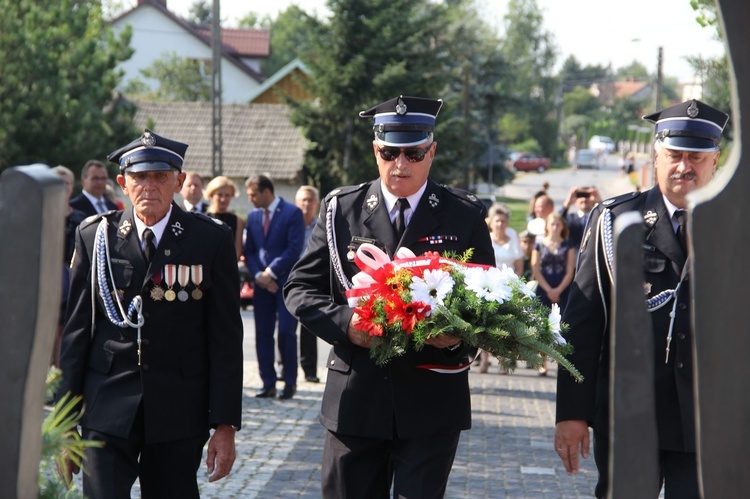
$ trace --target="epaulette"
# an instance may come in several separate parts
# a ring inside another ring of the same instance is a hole
[[[187,212],[189,213],[199,220],[210,223],[210,225],[218,228],[222,227],[228,229],[230,227],[222,221],[216,218],[211,217],[201,212],[195,212]]]
[[[601,204],[603,208],[612,208],[616,206],[625,202],[630,201],[635,199],[643,193],[639,191],[634,191],[629,193],[628,193],[604,200]]]
[[[108,217],[118,212],[116,210],[110,210],[103,213],[92,215],[86,218],[81,222],[80,227],[82,228],[86,226],[90,225],[94,223],[98,223],[103,217]]]
[[[447,192],[451,194],[455,197],[461,200],[467,201],[475,206],[481,210],[486,210],[484,203],[474,194],[468,191],[450,186],[443,184],[439,185]]]
[[[345,186],[337,188],[328,193],[325,198],[326,203],[334,196],[338,197],[339,196],[346,195],[360,191],[363,188],[369,184],[366,182],[355,186]]]

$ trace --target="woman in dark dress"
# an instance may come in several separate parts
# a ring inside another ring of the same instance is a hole
[[[558,213],[551,213],[546,220],[545,235],[541,242],[537,243],[532,253],[531,260],[532,271],[534,279],[538,281],[537,293],[542,303],[548,306],[558,303],[561,313],[565,307],[568,295],[569,287],[574,277],[576,253],[574,248],[568,242],[568,229],[564,217]],[[546,357],[543,364],[539,371],[540,375],[546,375]]]
[[[236,251],[239,258],[242,254],[242,239],[244,228],[244,224],[243,220],[229,210],[231,199],[239,195],[236,185],[228,177],[222,176],[218,176],[211,180],[206,187],[206,197],[210,200],[210,205],[206,213],[209,216],[220,220],[227,224],[233,231],[235,238]]]

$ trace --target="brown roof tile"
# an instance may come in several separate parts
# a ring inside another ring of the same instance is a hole
[[[248,105],[226,104],[222,107],[223,161],[223,174],[230,177],[245,178],[254,173],[266,173],[274,179],[291,181],[296,178],[302,167],[306,144],[303,133],[290,123],[288,106],[280,104],[252,104]],[[138,109],[134,122],[141,129],[153,123],[153,131],[170,138],[189,144],[185,162],[185,169],[195,171],[205,177],[212,176],[212,135],[211,124],[212,110],[211,103],[195,102],[136,102]]]
[[[237,57],[268,57],[270,54],[270,31],[266,29],[232,29],[222,28],[221,31],[222,44],[225,51]],[[210,43],[211,29],[202,27],[196,27],[196,31]]]

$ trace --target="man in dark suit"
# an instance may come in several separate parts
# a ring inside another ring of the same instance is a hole
[[[107,185],[108,175],[107,169],[103,163],[97,160],[88,160],[84,166],[81,173],[81,181],[83,189],[79,195],[71,199],[69,203],[71,207],[82,212],[87,216],[99,214],[118,209],[117,205],[106,197],[105,193]]]
[[[242,376],[242,324],[239,312],[239,286],[233,235],[227,226],[206,216],[184,212],[172,201],[185,179],[181,169],[187,145],[161,137],[147,130],[142,137],[108,156],[121,167],[117,180],[134,208],[90,217],[79,226],[72,266],[70,294],[61,358],[63,381],[57,397],[69,393],[82,396],[85,411],[80,422],[83,438],[103,442],[104,447],[86,450],[83,491],[86,498],[129,498],[133,482],[139,477],[143,498],[199,498],[196,474],[211,427],[215,430],[209,441],[207,467],[212,482],[229,474],[235,458],[234,435],[241,422]],[[68,461],[66,474],[79,471]]]
[[[602,202],[599,192],[595,187],[574,187],[570,191],[560,210],[560,214],[565,218],[568,228],[569,233],[568,240],[575,249],[578,252],[589,216],[595,205]]]
[[[256,334],[256,350],[263,387],[257,392],[256,397],[262,398],[275,397],[277,377],[274,366],[275,357],[274,334],[278,318],[278,344],[283,370],[284,389],[278,396],[282,399],[291,399],[296,392],[297,372],[297,321],[288,311],[283,300],[282,289],[292,267],[299,258],[303,243],[305,231],[302,212],[299,208],[275,195],[273,182],[266,175],[254,175],[245,182],[248,196],[256,208],[248,214],[244,250],[245,261],[249,271],[254,277],[254,291],[253,300]]]
[[[721,133],[728,119],[726,114],[693,99],[643,118],[656,124],[656,135],[654,163],[658,186],[642,193],[636,192],[606,200],[593,210],[582,244],[578,269],[562,319],[571,326],[567,338],[576,350],[569,358],[584,376],[584,383],[576,383],[570,375],[561,371],[558,379],[555,447],[569,473],[579,471],[578,453],[586,459],[589,448],[589,426],[593,427],[595,460],[600,473],[595,495],[603,498],[607,491],[608,467],[609,337],[611,302],[611,254],[603,249],[610,246],[612,221],[619,214],[634,210],[642,213],[646,231],[644,246],[644,293],[653,326],[655,353],[655,383],[660,472],[668,499],[699,498],[698,491],[693,387],[691,315],[684,219],[688,193],[709,183],[717,165]],[[659,494],[660,484],[654,484],[654,498]]]
[[[196,211],[202,213],[206,213],[209,203],[204,199],[203,188],[203,181],[200,175],[194,172],[185,172],[185,181],[181,190],[180,193],[183,198],[183,207],[185,211]]]
[[[306,252],[295,266],[284,290],[288,307],[310,331],[333,346],[327,362],[328,372],[320,419],[327,430],[322,467],[322,490],[325,498],[354,497],[388,497],[392,482],[395,497],[443,497],[461,431],[471,427],[471,413],[467,371],[477,351],[444,334],[428,341],[428,346],[418,352],[411,350],[380,368],[369,356],[367,334],[358,328],[359,318],[347,304],[345,290],[351,288],[351,279],[359,270],[354,262],[354,251],[364,242],[376,243],[393,256],[400,245],[420,254],[429,251],[462,253],[465,249],[474,248],[473,262],[494,265],[494,254],[485,221],[486,209],[476,197],[464,191],[435,184],[427,178],[436,150],[433,134],[435,119],[443,101],[401,96],[359,113],[363,117],[374,117],[373,151],[380,175],[379,180],[333,190],[326,198]]]
[[[298,190],[295,196],[295,205],[302,211],[305,230],[302,252],[304,253],[313,231],[316,224],[320,206],[319,191],[315,187],[308,185],[303,185]],[[306,328],[301,325],[299,335],[299,340],[300,366],[303,370],[306,381],[314,383],[321,382],[317,375],[317,337]]]

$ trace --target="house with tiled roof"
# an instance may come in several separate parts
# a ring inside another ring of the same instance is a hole
[[[285,103],[284,98],[289,98],[296,102],[312,100],[313,96],[302,83],[310,79],[310,72],[301,60],[297,58],[290,62],[271,76],[250,95],[249,103],[276,103],[280,104]]]
[[[649,82],[639,81],[632,79],[623,80],[604,83],[594,83],[590,88],[590,93],[602,102],[606,103],[610,103],[615,100],[625,98],[635,102],[646,102],[652,97],[653,91],[653,87]]]
[[[252,174],[266,174],[273,179],[277,189],[287,200],[292,199],[297,188],[301,183],[301,173],[306,147],[306,140],[301,130],[292,125],[289,118],[290,107],[277,104],[224,104],[222,108],[223,174],[235,180],[241,188],[240,205],[244,205],[244,180]],[[134,102],[138,109],[134,119],[136,127],[140,129],[150,128],[156,133],[189,144],[183,168],[199,173],[204,179],[212,178],[212,104],[204,102]]]
[[[182,58],[197,59],[210,71],[212,56],[210,28],[195,25],[180,18],[168,10],[166,0],[138,0],[137,6],[114,19],[110,24],[116,34],[130,24],[133,30],[131,44],[134,51],[133,56],[118,67],[126,73],[121,84],[124,89],[130,80],[137,79],[155,89],[159,83],[143,76],[141,71],[152,66],[154,62],[172,54]],[[222,47],[221,71],[222,75],[222,100],[227,103],[246,103],[265,79],[260,70],[261,62],[270,55],[270,31],[265,29],[221,29]]]

